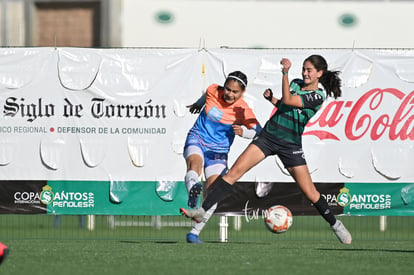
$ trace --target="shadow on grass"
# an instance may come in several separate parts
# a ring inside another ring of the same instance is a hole
[[[272,245],[272,243],[266,242],[234,242],[236,241],[229,242],[225,242],[210,240],[206,240],[208,241],[203,241],[203,244],[211,244],[230,245],[246,245],[250,244],[261,245]],[[122,240],[118,241],[121,243],[132,244],[151,243],[160,244],[181,244],[185,242],[177,241],[166,241],[168,240],[162,241],[158,241],[150,240],[152,241],[138,240]],[[186,244],[189,245],[195,245],[193,244]]]
[[[328,251],[344,251],[357,252],[355,251],[361,252],[365,252],[369,251],[374,252],[382,252],[401,253],[414,253],[414,250],[408,250],[390,249],[378,249],[362,248],[356,249],[358,248],[351,248],[349,249],[345,248],[341,249],[327,248],[318,248],[315,250]]]
[[[123,243],[137,244],[142,243],[149,243],[153,242],[151,243],[164,244],[175,244],[180,242],[176,241],[151,241],[129,240],[123,240],[118,242]]]

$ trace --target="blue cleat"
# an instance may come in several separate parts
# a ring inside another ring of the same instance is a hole
[[[200,241],[199,236],[195,234],[191,233],[189,233],[186,235],[186,239],[187,243],[196,244],[202,244],[202,241]]]
[[[195,208],[197,205],[199,196],[203,190],[203,187],[201,183],[197,183],[190,189],[189,193],[188,202],[188,207],[191,208]]]

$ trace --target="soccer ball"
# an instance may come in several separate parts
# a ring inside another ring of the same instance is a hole
[[[290,210],[286,207],[282,205],[276,205],[271,207],[265,212],[265,216],[264,219],[266,228],[273,233],[279,234],[285,232],[291,227],[293,220],[292,214]]]

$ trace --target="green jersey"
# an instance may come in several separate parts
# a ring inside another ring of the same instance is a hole
[[[322,89],[320,89],[313,91],[302,91],[301,89],[304,83],[302,79],[295,79],[290,84],[290,88],[291,94],[301,96],[302,102],[302,108],[299,108],[286,105],[280,100],[276,103],[277,110],[267,122],[263,130],[267,136],[273,139],[280,139],[289,143],[293,143],[298,145],[302,145],[302,134],[307,123],[320,108],[325,99],[325,94]]]

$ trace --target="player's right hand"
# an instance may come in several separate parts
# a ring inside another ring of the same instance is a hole
[[[286,72],[286,74],[289,70],[291,66],[291,64],[290,60],[286,58],[282,58],[282,61],[281,59],[280,63],[282,66],[282,72]]]
[[[189,108],[189,112],[193,114],[195,114],[200,113],[200,112],[202,108],[202,107],[199,106],[195,103],[191,104],[193,105],[189,105],[185,107]]]

